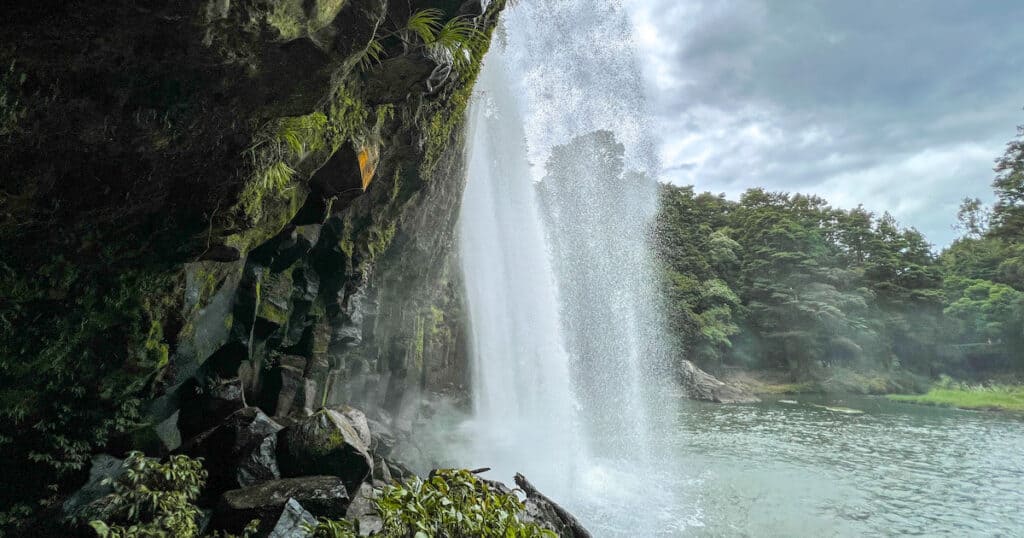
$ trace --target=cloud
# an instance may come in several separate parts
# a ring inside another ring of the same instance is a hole
[[[952,239],[951,225],[960,199],[965,196],[990,197],[991,165],[1024,117],[1024,35],[1016,27],[1024,16],[1024,4],[1016,1],[927,0],[840,2],[771,2],[767,0],[629,0],[649,101],[660,140],[663,179],[733,196],[752,186],[819,194],[845,208],[859,204],[877,212],[890,211],[905,225],[916,226],[940,247]]]

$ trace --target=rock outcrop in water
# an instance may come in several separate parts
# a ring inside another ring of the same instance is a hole
[[[761,401],[757,397],[741,388],[723,382],[697,367],[691,361],[683,360],[680,367],[680,376],[684,388],[691,399],[719,403],[731,404],[744,403],[755,403]]]

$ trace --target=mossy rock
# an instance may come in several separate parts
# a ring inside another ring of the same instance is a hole
[[[354,494],[362,483],[369,478],[373,465],[373,461],[357,430],[345,415],[334,410],[322,409],[311,416],[297,422],[278,433],[278,460],[283,476],[330,475],[340,477],[344,482],[350,494]]]

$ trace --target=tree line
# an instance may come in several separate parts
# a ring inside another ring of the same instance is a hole
[[[1024,289],[1024,130],[1023,126],[996,163],[993,185],[997,201],[989,208],[976,199],[964,199],[956,224],[962,235],[939,253],[918,230],[901,226],[889,213],[876,214],[862,207],[840,210],[818,196],[749,189],[736,201],[708,193],[697,193],[692,186],[660,185],[660,207],[652,233],[663,284],[665,310],[678,354],[713,372],[728,366],[785,370],[802,379],[836,366],[877,371],[907,371],[925,375],[968,376],[1024,370]]]

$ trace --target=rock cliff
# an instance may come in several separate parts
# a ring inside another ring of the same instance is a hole
[[[103,2],[41,0],[8,7],[0,27],[0,311],[0,492],[0,527],[39,513],[87,478],[89,458],[96,452],[166,454],[241,411],[265,413],[286,428],[328,405],[355,404],[384,421],[412,413],[422,391],[461,393],[465,372],[460,287],[452,258],[453,229],[463,182],[460,126],[472,86],[504,2],[472,0],[117,0]],[[408,23],[412,15],[431,12],[433,33]]]

